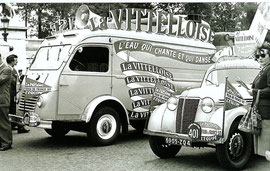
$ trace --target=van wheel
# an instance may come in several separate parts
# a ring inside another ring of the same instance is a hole
[[[45,129],[46,132],[53,137],[57,138],[58,137],[62,137],[66,135],[70,130],[70,129],[64,126],[62,126],[59,124],[53,122],[52,125],[52,129]]]
[[[103,146],[112,144],[117,138],[120,133],[120,118],[118,114],[113,108],[107,107],[103,107],[93,114],[93,116],[90,122],[89,121],[89,126],[87,132],[88,139],[90,140],[93,145],[99,146]]]
[[[251,155],[252,151],[252,134],[246,133],[239,130],[238,131],[238,126],[239,122],[234,122],[231,127],[229,133],[228,137],[224,144],[218,145],[216,147],[216,154],[219,162],[223,167],[240,169],[244,167],[248,161]]]
[[[155,155],[156,155],[161,158],[170,158],[175,157],[176,154],[180,151],[181,147],[182,146],[178,146],[167,144],[165,143],[165,139],[164,137],[150,136],[149,139],[149,143],[151,148]]]
[[[130,125],[139,132],[141,132],[142,133],[145,127],[146,120],[130,120]]]

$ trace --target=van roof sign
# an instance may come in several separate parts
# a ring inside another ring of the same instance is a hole
[[[130,31],[131,30],[139,32],[143,31],[149,33],[163,34],[177,37],[181,37],[195,39],[205,42],[212,42],[214,37],[214,33],[207,22],[203,21],[201,23],[190,20],[185,20],[186,16],[180,15],[176,15],[162,11],[155,11],[148,9],[142,9],[132,8],[113,10],[109,11],[111,17],[103,17],[96,14],[89,10],[88,5],[83,5],[78,8],[76,13],[75,20],[74,24],[76,29],[90,29],[91,31],[100,30],[110,29],[123,30]],[[62,26],[58,24],[58,27],[53,28],[59,28],[59,31],[63,31],[68,26]],[[63,23],[71,25],[71,21],[67,22],[61,22]]]

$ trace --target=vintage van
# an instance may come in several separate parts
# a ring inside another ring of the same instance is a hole
[[[167,26],[163,26],[158,29],[153,27],[147,32],[138,23],[130,23],[130,29],[128,28],[118,27],[116,12],[112,11],[112,15],[116,24],[112,24],[105,28],[100,28],[102,24],[94,25],[93,20],[89,19],[89,24],[83,25],[84,21],[77,22],[80,29],[65,31],[46,38],[37,52],[34,59],[27,72],[27,76],[24,81],[18,106],[18,115],[24,116],[23,120],[26,125],[44,128],[47,133],[53,136],[63,136],[71,130],[86,132],[91,142],[96,145],[107,145],[113,143],[119,134],[122,126],[122,132],[127,132],[129,123],[135,128],[142,131],[149,113],[149,107],[154,86],[157,81],[178,94],[188,87],[198,87],[207,68],[213,63],[212,58],[215,52],[215,48],[208,40],[207,35],[211,37],[210,27],[203,25],[195,32],[191,34],[189,30],[181,36],[166,34]],[[84,13],[85,5],[77,14],[79,19],[90,12]],[[192,21],[185,21],[188,27],[200,25]],[[204,36],[197,32],[203,30]]]
[[[214,64],[209,68],[204,77],[200,88],[190,89],[185,91],[180,95],[175,97],[171,97],[167,102],[157,107],[150,116],[146,129],[143,132],[149,136],[149,141],[152,151],[161,158],[165,158],[174,157],[180,150],[182,146],[197,147],[209,147],[216,148],[216,154],[220,164],[226,167],[237,168],[243,168],[247,162],[253,151],[252,148],[253,142],[252,135],[238,130],[238,125],[240,120],[247,110],[252,101],[251,97],[244,86],[249,87],[260,70],[259,65],[254,59],[240,58],[233,56],[222,57]],[[226,76],[231,84],[244,99],[244,104],[228,110],[224,110],[225,89]],[[241,80],[246,84],[240,84],[239,80]]]

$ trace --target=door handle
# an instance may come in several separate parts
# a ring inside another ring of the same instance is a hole
[[[60,86],[70,86],[67,84],[60,84]]]

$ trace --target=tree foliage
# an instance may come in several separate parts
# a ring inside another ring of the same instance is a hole
[[[250,2],[248,3],[241,2],[237,3],[229,2],[198,3],[189,3],[184,3],[85,3],[89,8],[93,12],[97,14],[102,16],[109,17],[109,10],[115,9],[134,8],[141,8],[157,10],[161,10],[172,13],[184,15],[189,14],[197,14],[201,15],[202,19],[209,23],[214,32],[218,32],[225,31],[248,30],[249,27],[252,21],[258,5],[259,4]],[[67,19],[71,17],[75,17],[75,13],[78,8],[83,3],[18,3],[19,12],[23,19],[25,19],[26,26],[37,29],[38,34],[38,38],[43,38],[52,34],[51,24],[58,21],[60,19]]]

